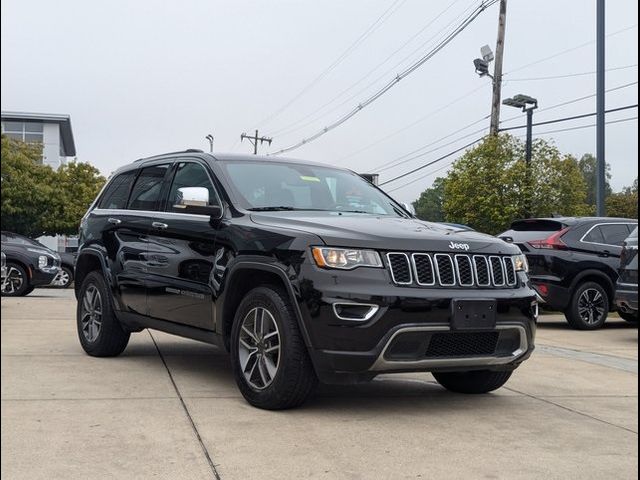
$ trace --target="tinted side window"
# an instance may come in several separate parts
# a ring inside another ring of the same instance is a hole
[[[133,210],[141,210],[152,211],[157,209],[160,200],[160,196],[165,175],[168,169],[168,165],[157,165],[150,167],[144,168],[139,175],[134,185],[129,203],[128,209]]]
[[[584,241],[586,242],[597,243],[601,244],[605,243],[603,235],[600,226],[596,226],[584,237]]]
[[[115,177],[107,187],[99,203],[98,207],[104,209],[122,209],[126,208],[128,197],[135,174],[135,172],[126,172]]]
[[[167,206],[167,211],[183,211],[180,209],[174,209],[173,206],[177,201],[177,197],[178,189],[184,187],[200,187],[207,188],[209,192],[209,205],[218,205],[218,200],[209,176],[203,166],[199,164],[190,162],[184,162],[179,164],[169,194],[169,200]]]
[[[604,237],[604,244],[611,245],[622,246],[625,240],[629,235],[629,230],[626,224],[618,224],[614,225],[605,225],[599,226],[602,232]]]

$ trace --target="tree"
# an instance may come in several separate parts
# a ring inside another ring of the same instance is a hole
[[[45,235],[68,234],[77,234],[80,220],[89,205],[98,193],[105,181],[96,168],[85,163],[71,163],[60,168],[57,172],[41,163],[42,153],[41,146],[29,144],[3,136],[1,152],[1,229],[10,231],[34,238]]]
[[[416,215],[421,219],[436,222],[441,222],[445,220],[443,209],[444,193],[444,186],[445,178],[439,177],[434,180],[432,187],[425,190],[417,200],[412,203],[416,211]]]
[[[582,156],[578,163],[580,169],[586,184],[586,191],[587,195],[586,202],[590,207],[590,213],[595,215],[596,211],[597,165],[597,161],[594,155],[587,153]],[[611,165],[607,163],[606,165],[605,186],[605,198],[609,197],[613,192],[613,191],[610,185],[611,175]]]
[[[618,217],[636,219],[638,218],[638,179],[636,178],[631,187],[626,187],[620,192],[611,194],[607,199],[606,202],[607,215],[611,217]]]
[[[529,183],[524,155],[524,143],[511,135],[489,136],[480,144],[466,152],[454,165],[444,183],[444,213],[448,221],[467,224],[481,231],[494,234],[506,229],[513,220],[525,216],[529,197],[532,216],[551,216],[555,214],[572,215],[583,215],[588,213],[585,183],[575,157],[561,155],[555,146],[541,139],[534,141]]]

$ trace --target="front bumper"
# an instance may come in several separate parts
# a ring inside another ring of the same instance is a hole
[[[302,283],[300,306],[312,358],[319,377],[324,383],[348,383],[370,379],[381,373],[390,372],[495,370],[512,370],[529,357],[534,349],[537,315],[536,292],[529,286],[527,276],[521,273],[517,288],[499,289],[462,289],[401,287],[389,283],[383,273],[365,269],[330,276],[308,273],[307,280],[313,275],[313,290],[310,283]],[[451,326],[451,307],[453,299],[496,299],[497,305],[495,329],[454,330]],[[335,303],[373,305],[377,307],[374,314],[361,322],[338,317]]]

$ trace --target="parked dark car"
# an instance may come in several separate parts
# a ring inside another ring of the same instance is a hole
[[[630,322],[634,323],[638,323],[638,228],[636,228],[624,242],[620,262],[619,277],[617,282],[616,289],[615,303],[621,317]]]
[[[514,221],[509,230],[498,236],[519,246],[528,259],[532,284],[544,301],[545,308],[563,312],[569,324],[576,329],[589,330],[601,328],[605,322],[610,311],[615,308],[614,297],[623,242],[637,225],[637,220],[618,218],[538,218]]]
[[[60,265],[60,258],[58,254],[36,241],[21,235],[3,231],[1,235],[2,252],[6,254],[6,275],[2,281],[1,290],[2,296],[26,296],[39,286],[49,285],[58,273]]]
[[[75,263],[77,255],[76,253],[62,252],[58,252],[61,259],[61,263],[60,270],[50,285],[61,288],[67,288],[71,286],[74,280]]]
[[[533,350],[538,306],[526,272],[526,261],[517,247],[494,237],[473,232],[461,232],[413,218],[401,205],[352,171],[314,163],[254,156],[210,155],[195,150],[142,159],[117,171],[82,220],[76,269],[77,323],[79,339],[88,355],[113,356],[124,351],[131,333],[152,328],[218,345],[230,352],[235,377],[241,393],[254,406],[269,409],[292,408],[307,399],[317,382],[344,383],[369,380],[381,373],[430,371],[443,386],[455,392],[484,393],[500,388]]]

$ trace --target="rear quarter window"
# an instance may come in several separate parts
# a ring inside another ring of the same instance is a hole
[[[123,173],[114,177],[105,190],[98,204],[98,208],[105,209],[125,209],[133,181],[136,173],[132,171]]]

